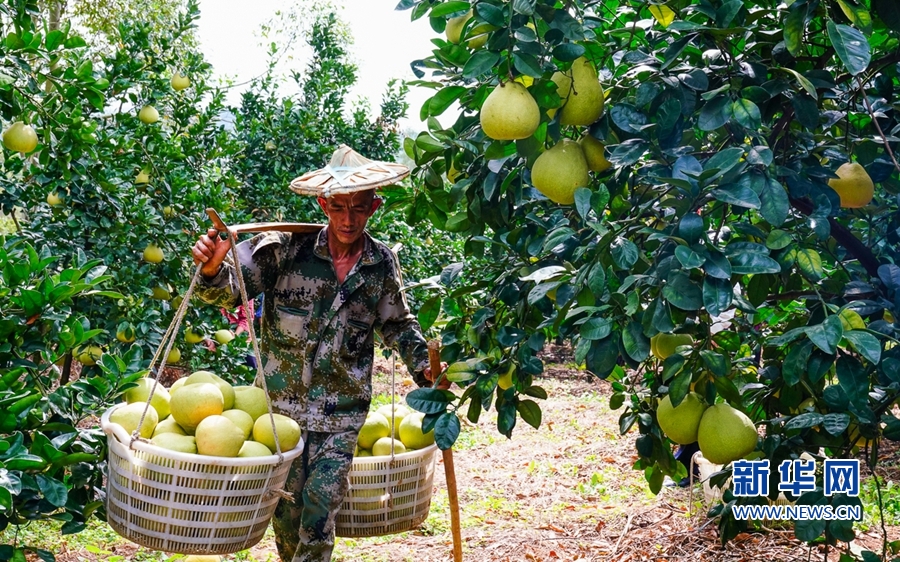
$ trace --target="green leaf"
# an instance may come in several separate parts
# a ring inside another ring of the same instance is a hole
[[[874,365],[879,364],[881,357],[881,345],[877,338],[866,331],[860,330],[851,330],[842,334],[862,356]]]
[[[732,272],[739,275],[750,274],[764,274],[768,273],[772,274],[781,272],[781,267],[778,262],[766,255],[750,252],[745,252],[730,256],[730,261],[732,265]]]
[[[438,5],[433,8],[429,14],[429,17],[434,18],[438,18],[446,16],[450,14],[455,14],[469,10],[470,6],[470,1],[463,1],[453,0]]]
[[[844,432],[849,425],[850,419],[849,415],[841,413],[829,413],[824,416],[822,424],[823,428],[831,435],[837,436]]]
[[[686,361],[682,355],[676,353],[666,358],[663,362],[663,366],[661,376],[662,382],[667,383],[680,373],[682,370]],[[673,405],[677,406],[679,404],[675,404],[673,399]]]
[[[587,340],[601,340],[609,336],[613,325],[610,319],[599,317],[594,317],[583,323],[579,331],[581,337]]]
[[[871,60],[870,46],[865,36],[859,31],[849,26],[835,23],[829,19],[826,25],[829,37],[839,58],[850,73],[855,76],[865,71]]]
[[[638,259],[639,255],[639,251],[636,245],[631,241],[622,237],[618,237],[613,242],[610,249],[614,263],[621,269],[625,270],[629,270],[634,266]]]
[[[731,111],[732,115],[737,122],[744,127],[751,130],[756,131],[762,126],[761,114],[757,105],[752,101],[745,99],[738,99],[733,102],[731,106]]]
[[[703,305],[702,289],[688,277],[685,273],[675,273],[663,289],[663,295],[667,301],[677,308],[688,311],[699,310]]]
[[[835,315],[831,315],[820,324],[812,326],[807,326],[806,331],[807,336],[819,349],[828,354],[835,354],[837,346],[843,336],[843,327],[839,316]]]
[[[727,357],[723,355],[710,350],[701,350],[700,355],[707,368],[711,372],[718,377],[724,377],[729,373],[730,367],[730,363]]]
[[[574,43],[563,43],[554,48],[553,53],[554,58],[558,60],[567,62],[576,60],[578,58],[585,55],[586,50],[582,45]]]
[[[802,376],[806,371],[809,358],[812,352],[813,346],[810,342],[805,341],[800,344],[792,346],[785,358],[782,368],[782,376],[786,384],[790,386],[796,385],[800,381]]]
[[[522,74],[536,78],[540,78],[543,74],[543,70],[538,60],[532,55],[518,51],[513,54],[513,59],[514,67]]]
[[[441,298],[438,296],[427,300],[420,308],[417,315],[418,320],[423,330],[428,330],[434,323],[439,316],[441,305]]]
[[[768,178],[759,194],[761,203],[759,212],[765,220],[774,226],[781,226],[787,219],[790,208],[790,203],[787,193],[782,185],[774,179]]]
[[[542,413],[541,409],[537,403],[531,400],[522,400],[517,404],[516,408],[523,420],[537,430],[539,428],[542,420]]]
[[[703,266],[703,270],[709,275],[715,278],[729,280],[732,274],[732,269],[731,264],[726,256],[720,252],[714,249],[709,249],[707,259]]]
[[[791,244],[793,240],[788,232],[776,229],[770,232],[766,240],[766,247],[772,250],[779,250],[784,248]]]
[[[889,28],[896,32],[900,32],[900,5],[894,0],[871,0],[871,6],[873,11],[885,24]]]
[[[745,208],[756,209],[760,208],[761,204],[759,197],[750,187],[737,183],[721,186],[720,188],[712,190],[711,194],[715,198],[720,201]]]
[[[806,19],[809,7],[806,1],[795,1],[790,7],[784,21],[784,29],[783,31],[785,46],[788,51],[792,56],[796,57],[801,54],[802,46],[802,41],[806,26]]]
[[[811,248],[797,249],[796,260],[798,265],[802,273],[811,281],[816,282],[821,280],[825,275],[821,257],[817,251]]]
[[[48,51],[52,51],[61,45],[65,38],[65,33],[59,30],[53,30],[47,34],[45,41],[45,46]]]
[[[688,369],[682,369],[669,385],[669,395],[673,404],[679,404],[690,391],[690,385],[692,377],[692,372]]]
[[[705,258],[704,258],[686,246],[678,246],[675,250],[676,257],[685,269],[693,269],[701,267],[705,261]]]
[[[54,478],[39,473],[36,477],[39,488],[45,499],[52,505],[56,507],[62,507],[66,504],[68,496],[65,484]]]
[[[575,192],[574,196],[575,198],[575,204],[576,210],[583,220],[588,220],[589,213],[592,209],[591,200],[593,193],[590,189],[583,187],[579,187]]]
[[[861,363],[856,358],[845,356],[841,356],[836,363],[836,372],[840,387],[849,399],[851,403],[862,404],[865,409],[867,403],[869,384],[869,379]]]
[[[463,77],[469,79],[474,79],[492,70],[500,60],[500,54],[486,50],[478,50],[472,55],[466,63],[463,69]]]
[[[800,85],[813,99],[817,99],[817,93],[815,87],[810,80],[795,70],[787,67],[783,67],[780,69],[789,73],[797,80]]]
[[[444,450],[450,450],[459,436],[461,427],[459,419],[455,413],[446,412],[437,419],[434,428],[434,432],[435,442],[439,449]]]
[[[649,357],[650,349],[650,344],[649,340],[642,332],[642,325],[638,322],[631,322],[622,333],[623,346],[627,354],[634,360],[638,362],[643,362]]]
[[[417,411],[427,414],[437,414],[445,411],[450,401],[445,391],[429,388],[420,388],[412,391],[407,395],[406,399],[407,405]]]
[[[698,125],[701,130],[706,131],[712,131],[721,127],[727,123],[731,116],[731,104],[729,96],[721,95],[704,104],[698,119]]]
[[[694,213],[687,213],[679,220],[678,231],[679,235],[683,238],[690,244],[695,244],[699,242],[705,231],[703,218]]]
[[[737,147],[732,147],[720,151],[715,154],[706,161],[703,167],[704,171],[711,170],[718,170],[718,174],[710,178],[710,180],[720,176],[727,172],[739,164],[744,153],[744,149]]]
[[[711,316],[718,316],[729,309],[733,300],[733,287],[729,281],[722,279],[718,279],[711,277],[704,278],[702,293],[703,305]]]

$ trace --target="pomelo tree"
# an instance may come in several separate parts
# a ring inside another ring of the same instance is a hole
[[[692,388],[709,404],[725,402],[750,416],[762,434],[754,454],[776,466],[807,451],[819,458],[861,455],[872,468],[884,440],[900,440],[900,421],[893,406],[900,395],[898,201],[900,170],[897,159],[900,9],[888,0],[672,0],[668,2],[517,0],[401,0],[397,9],[410,9],[412,20],[427,17],[436,33],[432,55],[411,65],[434,94],[419,111],[429,128],[404,145],[418,177],[412,213],[428,216],[437,227],[466,235],[467,261],[444,271],[431,302],[444,315],[443,358],[452,363],[449,376],[465,389],[460,396],[437,390],[415,390],[409,404],[425,412],[442,449],[451,446],[459,431],[459,415],[476,422],[485,409],[496,409],[498,430],[509,437],[519,418],[536,427],[541,422],[539,400],[547,395],[534,381],[544,368],[538,354],[546,342],[570,342],[577,363],[612,385],[611,407],[621,410],[620,431],[637,430],[637,464],[653,491],[659,491],[665,475],[685,475],[655,417],[663,396],[677,407]],[[534,162],[552,146],[587,135],[604,146],[609,168],[597,158],[587,186],[553,187],[552,201],[535,188]],[[514,80],[526,87],[542,112],[536,131],[524,138],[493,140],[482,126],[481,106],[495,89]],[[563,114],[579,89],[577,69],[588,61],[605,89],[604,112],[595,122],[575,124]],[[799,539],[851,540],[851,521],[797,522]],[[747,526],[731,516],[734,504],[766,500],[726,495],[718,509],[722,539],[727,541]],[[660,360],[651,355],[651,339],[660,334],[691,334],[693,342]],[[800,497],[801,504],[858,503],[857,498],[823,496],[821,487]],[[450,19],[463,16],[472,11],[454,42],[441,35]],[[457,105],[460,112],[449,127],[436,119]],[[483,47],[468,39],[487,27],[491,30]],[[853,177],[837,178],[846,163],[855,163]],[[504,391],[497,382],[511,372],[514,385]]]

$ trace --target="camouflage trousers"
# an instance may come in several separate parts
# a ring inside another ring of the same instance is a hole
[[[330,562],[335,540],[335,519],[349,485],[348,476],[352,463],[358,432],[325,433],[304,431],[304,452],[293,462],[285,487],[286,491],[293,493],[293,501],[280,500],[274,515],[273,522],[276,546],[282,562]]]

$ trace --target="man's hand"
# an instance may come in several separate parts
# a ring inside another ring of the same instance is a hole
[[[442,378],[440,384],[433,388],[444,390],[449,389],[452,383],[447,378]],[[431,371],[431,367],[426,367],[423,373],[425,377],[428,381],[434,382],[435,378]],[[448,365],[446,362],[441,362],[441,372],[445,371]]]
[[[195,266],[203,262],[201,273],[207,277],[214,277],[218,272],[225,257],[231,246],[230,239],[223,240],[219,238],[217,229],[209,229],[207,234],[200,236],[192,249],[193,258]]]

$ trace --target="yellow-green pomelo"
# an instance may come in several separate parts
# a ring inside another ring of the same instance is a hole
[[[387,404],[377,409],[376,412],[382,414],[390,423],[392,419],[391,414],[393,410],[393,435],[395,436],[399,435],[399,426],[403,418],[411,412],[411,410],[402,404],[398,404],[393,407],[389,404]]]
[[[171,364],[177,363],[181,358],[181,351],[177,348],[172,348],[167,356],[166,363]]]
[[[182,377],[177,380],[173,383],[169,389],[170,397],[177,390],[182,387],[183,387],[186,381],[186,377]]]
[[[16,121],[2,134],[2,141],[5,147],[12,151],[27,153],[31,152],[37,147],[38,141],[37,135],[34,129],[30,126],[21,121]]]
[[[391,435],[391,426],[389,420],[382,415],[376,412],[370,412],[367,416],[361,429],[358,436],[358,447],[365,449],[370,449],[378,439]]]
[[[265,391],[259,387],[251,386],[238,386],[233,388],[235,396],[233,408],[241,410],[249,414],[254,421],[262,415],[268,412],[268,408]]]
[[[198,425],[195,432],[198,453],[202,455],[222,457],[236,457],[240,451],[245,441],[243,430],[226,417],[221,415],[214,415],[204,418]]]
[[[467,21],[473,17],[473,11],[469,10],[466,14],[449,19],[445,28],[445,34],[448,41],[455,44],[459,44],[462,39],[462,32]],[[467,47],[474,50],[480,48],[485,45],[489,37],[488,33],[495,28],[489,24],[486,23],[475,26],[469,30],[468,39],[466,43]]]
[[[506,390],[512,387],[515,383],[513,377],[516,371],[516,367],[514,363],[510,363],[509,367],[505,373],[499,376],[498,381],[498,385],[502,390]]]
[[[81,363],[86,366],[91,366],[96,365],[97,362],[103,354],[103,349],[95,345],[89,345],[91,346],[83,347],[76,351],[75,358]]]
[[[301,429],[298,423],[290,417],[279,414],[270,414],[274,419],[279,443],[282,451],[288,451],[297,446],[301,438]],[[255,422],[253,429],[253,439],[267,446],[273,452],[277,452],[272,426],[272,422],[269,414],[260,416]]]
[[[159,119],[159,113],[157,109],[151,105],[147,105],[142,108],[139,113],[138,117],[143,123],[147,124],[151,124],[156,123]]]
[[[485,134],[489,137],[496,140],[514,140],[528,138],[534,133],[540,122],[540,113],[537,103],[524,86],[517,82],[507,82],[499,85],[490,93],[483,103],[480,114],[480,123]]]
[[[123,343],[130,343],[136,341],[136,335],[133,326],[128,322],[123,322],[117,327],[116,338],[117,340]]]
[[[152,436],[155,437],[161,434],[170,433],[181,435],[186,435],[184,429],[170,416],[167,417],[159,421],[154,430]]]
[[[221,562],[221,557],[217,555],[189,555],[184,558],[182,562]]]
[[[221,392],[215,384],[209,383],[199,383],[195,384],[186,384],[171,395],[170,405],[171,415],[181,427],[189,432],[194,431],[203,419],[212,415],[220,415],[224,410],[224,400]]]
[[[179,91],[186,89],[190,86],[190,79],[179,72],[173,73],[170,83],[174,90]]]
[[[230,330],[226,329],[217,330],[214,334],[214,339],[220,344],[225,345],[231,342],[235,338],[235,334]]]
[[[186,453],[197,454],[198,450],[195,436],[181,435],[174,433],[163,433],[156,435],[151,439],[151,443],[160,447],[170,450]]]
[[[405,417],[400,426],[400,441],[409,449],[420,449],[428,446],[434,443],[434,434],[433,430],[428,432],[427,434],[422,432],[422,422],[424,417],[424,413],[418,412],[413,412]]]
[[[130,435],[137,429],[142,417],[144,418],[140,428],[140,436],[146,438],[150,438],[159,420],[159,416],[154,408],[143,403],[133,403],[124,405],[117,408],[110,414],[110,421],[121,425],[126,431]],[[146,415],[144,413],[146,407]]]
[[[171,299],[171,294],[166,288],[161,286],[157,286],[152,289],[152,298],[159,300],[167,301]]]
[[[205,334],[201,332],[196,331],[190,326],[186,326],[184,333],[184,339],[186,343],[193,344],[197,344],[203,342],[206,338]]]
[[[356,454],[355,456],[358,457],[372,457],[373,455],[371,451],[367,449],[359,449]]]
[[[270,456],[274,453],[265,445],[254,441],[245,441],[242,446],[238,454],[239,458],[253,457]]]
[[[127,403],[146,402],[150,394],[151,390],[154,390],[150,403],[161,418],[166,418],[170,413],[170,394],[166,388],[161,384],[156,384],[155,391],[153,388],[156,380],[146,377],[136,380],[137,386],[126,391],[124,396]]]
[[[556,72],[551,78],[557,85],[557,90],[563,104],[560,110],[560,123],[564,125],[585,126],[594,123],[602,114],[604,106],[604,93],[598,78],[597,72],[592,63],[583,56],[574,61],[571,69],[565,72]]]
[[[704,457],[711,462],[718,464],[725,464],[741,458],[752,452],[756,447],[758,436],[756,429],[752,421],[743,413],[727,404],[723,403],[708,407],[702,415],[698,431],[698,441],[700,449]]]
[[[651,353],[660,360],[663,360],[675,353],[677,347],[683,345],[689,345],[693,344],[693,337],[688,334],[673,334],[659,333],[651,338]]]
[[[223,411],[222,416],[227,418],[231,421],[243,431],[245,440],[249,438],[252,432],[254,420],[248,413],[238,409],[231,409]]]
[[[401,441],[388,437],[383,437],[375,442],[372,447],[372,456],[387,456],[391,455],[391,451],[393,447],[393,454],[396,455],[406,452],[406,447]]]
[[[586,161],[590,170],[597,172],[604,172],[613,165],[605,158],[605,145],[601,142],[589,134],[585,134],[579,141],[585,156]]]
[[[164,259],[164,254],[162,250],[156,245],[151,243],[144,249],[143,254],[143,259],[150,263],[161,263]]]
[[[666,395],[661,401],[657,410],[657,419],[662,430],[673,442],[680,444],[688,444],[696,442],[700,421],[707,405],[698,393],[690,392],[677,407],[673,407],[670,396]]]
[[[185,385],[191,385],[201,383],[211,383],[216,385],[219,389],[223,397],[225,410],[232,409],[234,406],[235,395],[233,387],[226,381],[220,377],[209,371],[200,370],[193,373],[186,380]]]
[[[54,206],[63,204],[63,200],[56,191],[51,191],[53,192],[48,193],[46,200],[49,205]]]
[[[860,208],[869,204],[874,197],[874,183],[861,164],[848,162],[840,166],[835,172],[838,178],[828,180],[828,184],[840,197],[842,208]]]
[[[575,141],[568,139],[562,139],[550,149],[542,154],[535,160],[531,174],[532,183],[540,192],[553,201],[559,204],[568,205],[574,203],[574,194],[577,188],[587,186],[590,182],[588,166],[583,152],[580,145]]]

